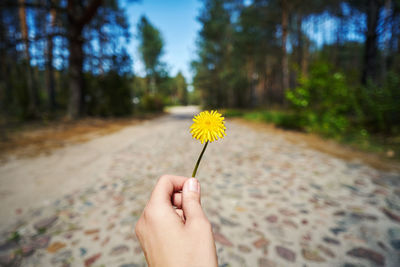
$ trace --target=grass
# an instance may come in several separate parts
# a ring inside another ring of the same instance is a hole
[[[249,110],[227,109],[222,111],[225,117],[230,118],[241,118],[250,121],[272,124],[280,128],[288,130],[294,130],[303,132],[316,134],[322,137],[335,140],[340,143],[362,151],[375,153],[384,158],[400,161],[400,135],[394,136],[389,136],[374,134],[362,134],[358,131],[341,135],[334,135],[330,136],[324,135],[317,131],[311,129],[302,118],[295,113],[282,110]]]

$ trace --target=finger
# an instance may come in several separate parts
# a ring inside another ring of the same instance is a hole
[[[184,184],[182,192],[182,207],[186,220],[186,221],[190,222],[191,220],[195,220],[200,218],[204,218],[205,216],[201,206],[200,199],[200,185],[197,179],[193,178],[189,178]]]
[[[158,181],[153,191],[151,196],[150,201],[151,202],[155,204],[168,204],[172,206],[171,202],[171,198],[174,192],[176,192],[181,191],[185,182],[188,178],[187,177],[168,175],[163,175]]]
[[[183,208],[182,207],[182,193],[178,192],[179,193],[174,193],[172,197],[172,201],[173,205],[179,209]]]
[[[178,215],[182,220],[184,223],[185,221],[185,219],[184,214],[182,209],[175,209],[175,210]]]

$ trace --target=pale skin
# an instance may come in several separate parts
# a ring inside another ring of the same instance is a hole
[[[164,175],[159,179],[143,212],[135,227],[135,231],[144,252],[147,262],[150,267],[217,267],[217,259],[216,250],[211,225],[203,211],[200,200],[200,185],[197,179],[170,175]]]

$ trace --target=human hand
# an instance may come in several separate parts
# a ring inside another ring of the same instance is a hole
[[[145,208],[135,227],[135,231],[144,252],[147,262],[150,267],[157,267],[159,266],[168,267],[172,266],[177,267],[212,267],[217,266],[217,261],[216,250],[213,236],[211,226],[202,209],[200,201],[200,185],[196,178],[189,178],[178,176],[164,175],[159,179]]]

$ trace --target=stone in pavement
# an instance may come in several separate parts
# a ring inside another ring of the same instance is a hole
[[[110,241],[110,237],[108,237],[110,236],[106,237],[101,243],[102,248],[104,246]]]
[[[346,230],[348,229],[341,227],[333,227],[335,228],[331,228],[330,231],[336,235],[340,234],[340,233],[348,231]]]
[[[253,242],[253,246],[258,249],[259,248],[261,248],[269,245],[269,241],[268,240],[264,238],[261,238]]]
[[[35,250],[34,246],[30,243],[28,244],[22,244],[20,248],[23,256],[25,257],[29,256],[33,254]]]
[[[16,248],[17,246],[18,248],[18,243],[10,237],[14,234],[6,233],[2,233],[4,234],[0,235],[0,251],[2,251]]]
[[[47,251],[50,253],[55,253],[59,250],[67,246],[66,245],[66,244],[62,242],[55,242],[51,244],[47,247]]]
[[[215,241],[225,246],[232,247],[233,245],[234,244],[223,235],[219,233],[214,233],[214,237]]]
[[[129,251],[129,247],[125,245],[121,245],[117,246],[113,248],[112,249],[110,253],[111,256],[118,256]]]
[[[372,182],[378,185],[384,186],[385,187],[398,188],[400,185],[400,175],[398,174],[382,174],[381,177],[376,178],[372,179]]]
[[[35,249],[46,248],[48,245],[51,239],[51,236],[49,235],[39,235],[33,239],[33,243],[32,243]]]
[[[379,253],[373,250],[366,248],[361,247],[357,247],[352,249],[347,252],[347,255],[358,258],[362,258],[370,261],[378,266],[384,266],[385,264],[385,258]]]
[[[81,257],[85,256],[87,252],[87,249],[82,247],[80,249],[79,247],[80,255]]]
[[[276,246],[275,248],[278,255],[282,258],[290,262],[295,262],[296,258],[296,256],[295,252],[285,247],[281,246]]]
[[[292,227],[296,229],[298,228],[298,226],[294,221],[287,219],[285,221],[284,219],[282,223],[285,225]]]
[[[353,219],[364,220],[376,221],[378,218],[376,216],[369,214],[361,213],[357,212],[353,212],[351,213],[350,214],[350,215]]]
[[[271,215],[267,217],[266,216],[266,220],[271,223],[276,223],[278,219],[279,218],[275,215]]]
[[[246,260],[242,257],[234,253],[230,252],[228,255],[230,259],[234,260],[238,265],[239,266],[244,266],[246,264]]]
[[[337,211],[332,215],[337,216],[342,216],[346,215],[346,211],[342,210],[338,210],[340,211]]]
[[[317,248],[321,251],[326,255],[332,258],[336,257],[335,256],[335,253],[329,248],[320,244]]]
[[[15,251],[8,250],[10,251],[6,251],[0,252],[0,266],[12,266],[17,259],[17,257],[14,252]]]
[[[395,212],[390,210],[390,209],[384,207],[384,208],[381,209],[384,214],[389,218],[394,221],[398,223],[400,223],[400,215],[396,214]]]
[[[359,264],[349,263],[345,263],[344,262],[343,267],[367,267],[365,265]]]
[[[390,243],[393,248],[397,250],[400,250],[400,228],[391,228],[388,230],[388,234],[390,241]]]
[[[276,263],[268,259],[264,258],[259,258],[258,261],[258,267],[276,267],[277,265]]]
[[[385,198],[387,204],[389,208],[396,210],[398,212],[400,212],[400,194],[396,192],[395,193],[390,195]]]
[[[226,218],[222,217],[220,217],[220,221],[222,225],[228,226],[230,227],[234,227],[238,225],[238,223],[236,223]]]
[[[310,261],[317,262],[325,262],[325,259],[319,255],[318,251],[314,250],[306,249],[302,249],[302,254],[305,259]]]
[[[96,234],[100,232],[100,229],[91,229],[87,230],[83,233],[86,235],[91,235]]]
[[[238,247],[239,251],[243,253],[247,253],[251,252],[251,248],[245,245],[239,245]]]
[[[42,231],[47,229],[48,228],[54,223],[57,221],[58,217],[59,216],[54,215],[47,218],[45,218],[39,221],[34,224],[34,228],[38,231]]]
[[[90,266],[94,263],[101,257],[102,253],[98,253],[88,258],[84,261],[85,267],[89,267]]]
[[[339,245],[340,243],[340,241],[336,239],[328,237],[324,237],[323,240],[324,242],[330,244]]]
[[[60,263],[67,263],[71,260],[72,256],[72,251],[70,250],[65,250],[56,254],[52,257],[50,262],[54,265]]]

